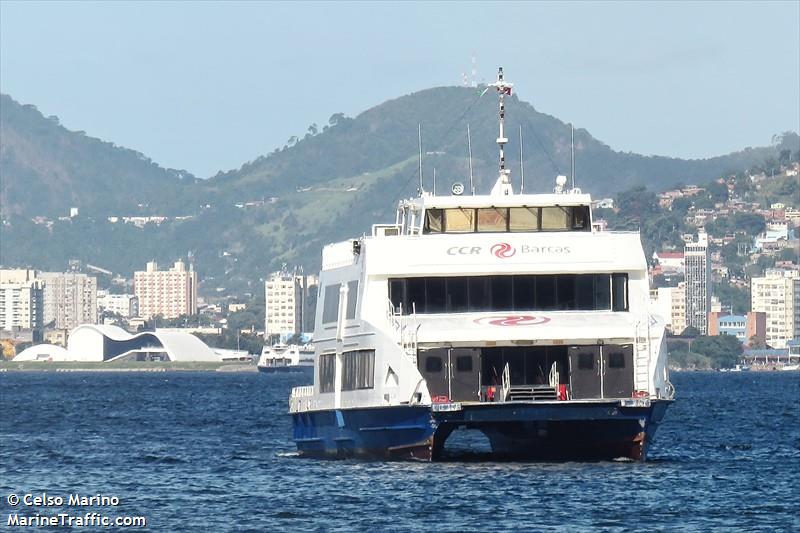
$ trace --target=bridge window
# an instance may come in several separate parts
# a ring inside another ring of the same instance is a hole
[[[508,208],[492,208],[481,208],[477,210],[477,232],[506,232],[508,223]]]
[[[459,208],[455,208],[453,209],[446,209],[444,218],[445,224],[445,233],[467,233],[475,231],[475,209]]]
[[[336,322],[338,318],[338,313],[340,289],[340,284],[336,284],[325,286],[323,306],[323,324],[327,323]]]
[[[509,230],[512,232],[533,232],[539,230],[539,208],[535,207],[516,207],[510,208],[509,225]]]
[[[544,207],[521,206],[517,207],[453,208],[430,208],[426,210],[423,232],[428,234],[443,233],[505,232],[571,231],[587,231],[591,230],[590,219],[590,211],[588,206],[550,206]]]
[[[394,278],[389,280],[389,297],[397,310],[402,306],[403,314],[418,313],[447,313],[501,311],[546,311],[597,310],[628,311],[627,285],[628,275],[624,273],[608,274],[513,275],[441,277]]]
[[[348,282],[348,287],[347,300],[346,319],[354,319],[356,316],[356,310],[358,295],[358,287],[359,283],[358,280]],[[338,307],[338,301],[337,304]]]

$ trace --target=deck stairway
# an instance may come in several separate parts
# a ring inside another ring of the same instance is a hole
[[[509,388],[508,393],[506,397],[506,401],[530,401],[553,400],[558,400],[558,395],[557,390],[553,387],[549,385],[514,385]]]

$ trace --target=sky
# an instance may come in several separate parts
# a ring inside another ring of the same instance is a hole
[[[751,146],[768,145],[775,133],[800,130],[800,2],[616,2],[412,3],[140,2],[35,3],[0,0],[0,90],[22,103],[36,105],[44,115],[57,115],[64,126],[141,152],[163,166],[187,170],[202,178],[237,167],[284,144],[292,135],[303,136],[311,123],[324,125],[334,112],[353,116],[388,99],[435,86],[461,85],[475,58],[478,81],[492,81],[500,64],[518,95],[541,111],[582,128],[615,150],[689,158],[711,157]]]

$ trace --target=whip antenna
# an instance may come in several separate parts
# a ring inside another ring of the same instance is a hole
[[[421,197],[423,190],[423,166],[422,151],[421,128],[421,124],[418,124],[418,136],[419,158],[419,193]]]
[[[522,126],[520,125],[519,129],[520,151],[520,166],[521,184],[520,193],[524,192],[524,175],[523,152],[523,141]]]
[[[470,127],[468,123],[467,128],[468,144],[469,166],[469,170],[470,186],[471,194],[473,195],[475,194],[475,190],[473,178],[472,152],[471,149],[471,140]]]

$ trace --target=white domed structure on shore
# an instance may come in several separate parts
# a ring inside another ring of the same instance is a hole
[[[144,332],[132,334],[117,326],[85,324],[74,328],[68,337],[67,348],[49,344],[41,344],[30,347],[14,357],[14,361],[85,362],[131,361],[220,362],[220,357],[200,339],[188,333],[178,332]]]

